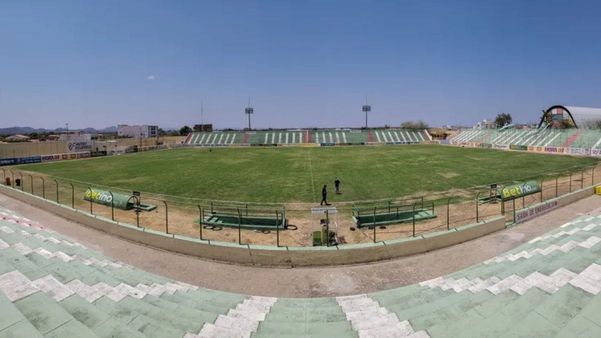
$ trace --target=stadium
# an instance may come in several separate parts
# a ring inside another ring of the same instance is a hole
[[[496,129],[464,129],[443,140],[435,140],[426,129],[301,129],[192,132],[178,142],[137,146],[120,155],[88,154],[72,156],[42,154],[3,160],[15,164],[2,167],[2,193],[20,210],[19,202],[48,211],[62,219],[141,245],[208,260],[266,269],[281,267],[327,269],[358,263],[361,268],[392,260],[412,259],[420,254],[437,254],[479,241],[491,242],[491,238],[559,212],[570,221],[523,244],[516,240],[510,253],[501,252],[485,261],[441,278],[434,270],[431,280],[410,279],[420,284],[356,295],[333,292],[334,298],[275,298],[259,286],[259,297],[206,289],[143,272],[88,248],[47,228],[42,219],[34,221],[8,209],[3,209],[2,247],[14,257],[1,279],[7,302],[12,302],[17,325],[7,332],[31,335],[48,328],[33,317],[31,306],[44,304],[44,311],[62,313],[67,321],[52,331],[61,336],[71,332],[116,336],[149,335],[198,337],[219,336],[444,336],[450,326],[465,332],[469,320],[482,320],[482,306],[503,307],[509,317],[528,298],[532,305],[560,300],[568,295],[592,305],[599,290],[595,250],[598,238],[591,233],[599,222],[595,216],[578,217],[565,209],[576,203],[590,202],[600,177],[596,148],[601,142],[601,130],[576,128],[576,123],[593,125],[594,114],[578,120],[580,108],[554,106],[546,110],[537,129],[519,129],[509,125]],[[507,261],[513,263],[504,273],[480,272]],[[327,205],[319,205],[321,186],[331,186]],[[541,274],[529,260],[540,260],[548,273]],[[456,324],[461,308],[475,313]],[[152,320],[165,317],[167,310],[174,316],[168,325]],[[548,261],[557,251],[569,255],[564,259]],[[333,180],[341,180],[340,193],[335,193]],[[573,128],[560,130],[564,117]],[[476,326],[473,332],[490,333],[484,326]],[[328,296],[333,293],[319,290],[311,295]],[[91,150],[104,147],[92,141]],[[519,270],[521,275],[504,274]]]
[[[601,337],[601,110],[599,106],[598,5],[558,2],[335,2],[211,1],[193,2],[51,2],[0,2],[0,40],[4,48],[0,59],[0,337],[181,338],[412,337]],[[549,17],[562,17],[567,24],[549,24]]]

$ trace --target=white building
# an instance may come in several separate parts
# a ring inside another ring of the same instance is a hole
[[[127,125],[118,125],[117,132],[118,137],[146,138],[152,138],[158,136],[158,126],[154,125],[137,125],[133,126]]]
[[[473,128],[476,129],[495,129],[496,127],[495,121],[491,120],[484,119],[476,124]]]

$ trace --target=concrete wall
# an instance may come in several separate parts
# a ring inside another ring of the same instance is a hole
[[[48,141],[44,142],[5,143],[0,144],[0,158],[26,157],[40,155],[60,154],[69,153],[68,143],[64,141]],[[116,142],[98,141],[92,141],[92,151],[100,151],[105,150],[104,145],[108,148],[134,145],[151,146],[156,145],[157,139],[153,138],[142,139],[134,138],[115,139]],[[185,136],[164,136],[158,140],[167,145],[181,144],[185,140]]]
[[[30,156],[52,154],[60,154],[69,152],[69,150],[66,142],[62,141],[51,141],[47,142],[36,143],[30,142],[0,144],[0,158],[26,157]]]
[[[125,239],[158,248],[198,257],[232,263],[268,266],[283,266],[288,267],[351,264],[371,262],[421,253],[450,246],[474,239],[506,228],[505,217],[498,217],[485,222],[463,226],[446,231],[424,234],[419,236],[375,243],[353,244],[341,245],[334,247],[283,247],[248,245],[243,245],[221,242],[207,241],[167,234],[126,224],[122,224],[59,204],[4,186],[0,186],[0,192],[11,197],[48,211],[67,219]],[[558,198],[562,206],[591,195],[595,189],[587,188]]]

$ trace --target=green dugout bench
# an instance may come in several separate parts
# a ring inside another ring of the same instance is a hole
[[[391,202],[383,204],[367,206],[353,206],[352,213],[353,220],[358,228],[389,225],[394,224],[398,224],[435,218],[437,217],[434,210],[434,204],[424,205],[422,200],[421,202],[409,204],[401,202]]]
[[[222,227],[251,229],[254,230],[284,230],[288,228],[288,221],[285,214],[285,207],[268,210],[262,209],[257,210],[246,206],[219,206],[212,203],[210,210],[202,209],[200,222],[202,226],[207,227],[221,228]]]

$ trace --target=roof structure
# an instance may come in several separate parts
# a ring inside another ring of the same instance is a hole
[[[544,111],[544,113],[539,124],[539,128],[542,125],[546,117],[550,114],[559,114],[566,112],[572,121],[576,128],[583,128],[590,129],[599,128],[599,125],[601,125],[601,108],[581,107],[574,106],[554,105]]]

